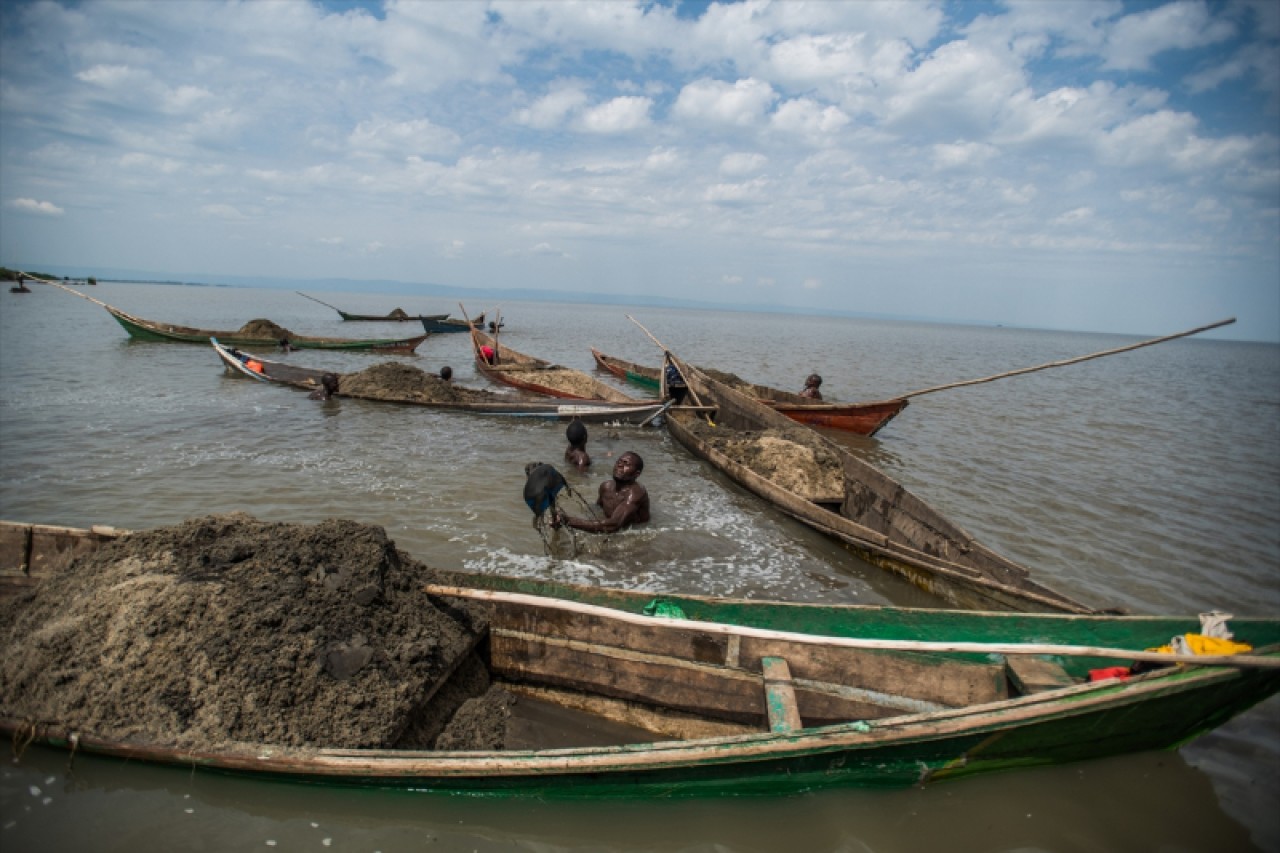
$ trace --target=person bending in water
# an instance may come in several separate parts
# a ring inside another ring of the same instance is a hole
[[[588,432],[585,426],[579,419],[575,418],[566,429],[566,434],[569,444],[565,452],[565,461],[574,466],[577,470],[582,471],[591,465],[591,459],[586,450],[586,443],[588,439]]]
[[[337,393],[339,384],[339,377],[336,373],[327,372],[322,375],[319,386],[310,393],[309,399],[318,400],[327,400]]]
[[[552,527],[564,526],[592,533],[612,533],[634,524],[648,522],[650,518],[650,500],[646,488],[636,481],[645,466],[642,459],[636,452],[628,451],[619,456],[614,466],[612,479],[600,484],[597,503],[604,511],[605,517],[598,521],[573,517],[557,511],[552,520]]]

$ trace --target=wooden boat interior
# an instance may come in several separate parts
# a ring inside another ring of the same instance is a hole
[[[473,648],[450,664],[425,698],[458,693],[444,688],[480,662],[495,682],[518,697],[507,725],[507,749],[541,749],[591,745],[596,746],[796,731],[806,728],[894,717],[952,712],[1077,683],[1083,670],[1071,674],[1050,657],[926,652],[837,647],[800,634],[753,636],[749,628],[655,619],[550,598],[493,593],[483,603],[490,621]],[[85,529],[0,523],[0,596],[13,597],[33,588],[43,578],[126,532],[101,526]],[[441,585],[428,590],[445,602],[469,596],[465,588]]]

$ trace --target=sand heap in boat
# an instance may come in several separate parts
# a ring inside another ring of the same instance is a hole
[[[818,441],[807,441],[801,432],[785,432],[773,429],[763,430],[734,430],[722,426],[713,428],[701,420],[690,420],[690,426],[700,437],[729,458],[794,493],[809,500],[831,500],[844,496],[843,466],[836,453]]]
[[[261,338],[268,338],[279,341],[283,339],[296,337],[291,331],[267,319],[258,318],[250,321],[240,328],[237,334],[244,337]]]
[[[438,738],[473,749],[497,745],[468,741],[466,729],[493,730],[489,722],[458,718],[451,731],[445,728],[460,705],[502,716],[502,703],[470,702],[489,688],[488,672],[472,648],[487,624],[482,610],[462,603],[439,606],[421,590],[435,572],[396,549],[381,528],[340,519],[305,525],[258,522],[244,513],[194,519],[177,526],[135,533],[80,559],[35,590],[0,604],[0,715],[66,725],[73,730],[113,739],[201,748],[235,743],[351,748],[430,748]]]
[[[454,385],[414,366],[398,362],[384,362],[355,373],[345,374],[340,377],[339,389],[341,394],[368,399],[437,403],[444,402],[478,402],[499,399],[494,393],[482,390],[465,388]]]

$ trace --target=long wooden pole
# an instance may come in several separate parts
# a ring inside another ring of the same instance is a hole
[[[1280,658],[1256,655],[1186,655],[1130,649],[1043,643],[1004,643],[895,640],[825,636],[693,620],[648,616],[590,604],[521,593],[428,584],[424,589],[430,595],[515,604],[614,619],[629,624],[689,629],[708,634],[747,636],[762,639],[852,648],[897,651],[1056,655],[1204,665],[1219,665],[1246,668],[1280,668]]]
[[[294,291],[304,297],[337,311],[341,314],[341,310],[327,303],[299,291]]]
[[[684,380],[695,403],[698,407],[702,408],[703,404],[689,380],[674,357],[664,344],[657,339],[644,325],[628,314],[627,318],[641,329],[650,339],[656,345],[663,351],[665,358],[670,360]],[[713,417],[709,414],[705,414],[708,424],[714,426]]]
[[[1167,341],[1200,333],[1234,323],[1237,319],[1233,317],[1209,325],[1109,350],[1026,368],[1006,372],[983,378],[956,382],[924,389],[900,395],[899,399],[904,399],[954,388],[985,383],[1004,378],[1056,367],[1064,366],[1106,356],[1129,351]]]
[[[64,290],[69,293],[97,304],[102,307],[110,309],[110,306],[100,300],[78,291],[56,281],[42,279],[28,274],[22,273],[32,280],[41,283],[54,286]]]

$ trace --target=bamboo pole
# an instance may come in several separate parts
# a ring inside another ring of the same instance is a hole
[[[1003,643],[959,641],[917,641],[824,636],[694,620],[647,616],[595,605],[528,594],[431,584],[423,588],[430,595],[523,605],[612,619],[629,624],[695,630],[703,633],[862,649],[923,652],[957,652],[987,654],[1023,654],[1110,658],[1138,661],[1273,669],[1280,668],[1280,657],[1253,655],[1185,655],[1129,649],[1045,643]]]
[[[93,297],[87,295],[56,281],[43,279],[24,273],[22,273],[32,280],[40,283],[54,286],[64,290],[71,294],[87,300],[111,311],[111,306]]]
[[[1133,350],[1171,340],[1196,334],[1234,323],[1237,320],[1233,317],[1218,322],[1186,331],[1157,338],[1109,350],[1026,368],[1006,372],[983,378],[956,382],[932,387],[900,395],[899,399],[904,399],[954,388],[985,383],[1000,379],[1056,367],[1064,366],[1089,360]]]
[[[294,291],[299,295],[339,312],[341,315],[342,311],[334,306],[299,291]]]
[[[702,409],[703,404],[678,362],[667,348],[643,325],[627,313],[627,318],[641,329],[664,353],[664,371],[666,360],[670,360],[684,380],[695,404]],[[710,414],[704,414],[709,425],[715,426],[714,420]],[[665,380],[660,379],[665,387]]]

